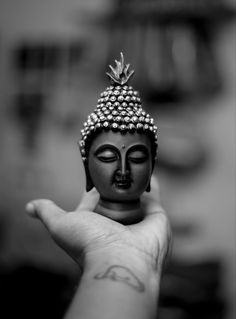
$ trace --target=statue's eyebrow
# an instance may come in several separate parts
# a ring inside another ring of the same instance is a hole
[[[104,144],[100,146],[97,146],[99,147],[95,150],[94,154],[97,155],[103,151],[109,149],[116,152],[119,152],[119,148],[118,150],[114,145],[110,144]]]

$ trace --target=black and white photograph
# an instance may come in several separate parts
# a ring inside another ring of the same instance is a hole
[[[236,0],[0,0],[0,305],[0,319],[235,319],[236,313],[236,79]]]

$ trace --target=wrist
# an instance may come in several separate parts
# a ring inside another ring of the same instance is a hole
[[[123,249],[105,249],[91,253],[87,253],[85,261],[84,274],[87,278],[96,279],[105,279],[115,281],[122,281],[127,279],[128,283],[135,289],[141,292],[145,290],[150,291],[156,295],[158,294],[161,273],[154,263],[152,257],[145,253],[138,251],[135,249]]]
[[[152,267],[151,263],[147,261],[147,257],[134,250],[128,248],[124,250],[116,248],[112,250],[108,249],[87,253],[85,257],[84,270],[80,282],[80,288],[77,292],[72,307],[73,313],[76,313],[76,318],[100,318],[107,319],[119,316],[119,318],[156,318],[157,302],[159,293],[160,281],[160,275],[156,269]],[[86,312],[86,317],[83,316]]]
[[[112,263],[113,264],[118,264],[122,263],[128,266],[131,265],[136,265],[137,268],[146,269],[153,272],[157,272],[158,270],[156,266],[156,260],[148,253],[138,248],[130,246],[117,245],[117,246],[113,245],[110,248],[108,244],[106,248],[101,248],[97,247],[96,250],[92,250],[85,253],[85,268],[89,269],[98,266],[96,265],[108,264]]]

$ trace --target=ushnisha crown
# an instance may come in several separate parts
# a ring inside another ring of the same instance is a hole
[[[92,113],[88,117],[86,122],[84,122],[81,132],[82,137],[79,143],[81,153],[83,162],[87,161],[90,144],[94,137],[94,135],[104,130],[111,130],[115,132],[119,132],[123,134],[136,132],[148,134],[153,142],[152,156],[154,162],[156,158],[157,146],[157,128],[154,124],[154,119],[142,109],[141,100],[138,93],[132,86],[128,86],[128,81],[134,73],[134,71],[129,71],[129,64],[125,65],[122,52],[120,61],[115,60],[116,64],[114,69],[110,64],[111,73],[106,73],[110,79],[111,85],[105,91],[101,93],[96,107]]]

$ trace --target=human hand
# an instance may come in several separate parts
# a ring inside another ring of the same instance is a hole
[[[43,199],[31,201],[26,207],[28,214],[41,220],[57,244],[63,248],[79,265],[88,267],[101,259],[123,257],[127,259],[131,258],[138,261],[140,260],[155,269],[161,269],[161,266],[170,248],[171,234],[169,222],[160,204],[159,191],[157,180],[153,178],[151,182],[151,193],[146,193],[142,196],[141,203],[144,210],[144,219],[140,222],[136,224],[126,226],[94,212],[99,199],[99,195],[95,189],[83,195],[81,202],[75,211],[71,212],[66,212],[51,201]]]

